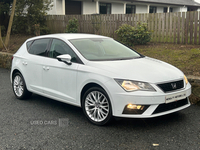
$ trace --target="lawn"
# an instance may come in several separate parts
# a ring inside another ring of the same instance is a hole
[[[176,44],[158,43],[151,43],[147,45],[142,45],[134,46],[133,48],[137,51],[146,56],[147,56],[161,60],[169,63],[175,66],[181,70],[187,75],[191,75],[200,76],[200,45],[184,45]]]
[[[137,51],[146,56],[158,59],[169,63],[175,66],[181,70],[187,75],[189,75],[200,76],[200,45],[183,45],[179,44],[159,43],[150,43],[147,45],[142,45],[134,46],[133,48]],[[200,86],[195,84],[192,84],[192,93],[193,93],[190,97],[190,99],[192,103],[196,103],[199,102],[198,105],[200,105]]]

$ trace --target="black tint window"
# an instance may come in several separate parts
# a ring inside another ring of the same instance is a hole
[[[100,7],[99,5],[100,11],[99,9],[100,13],[101,14],[111,14],[111,4],[109,3],[100,3]]]
[[[150,6],[149,14],[150,13],[157,13],[157,7],[153,6]]]
[[[76,62],[77,55],[76,57],[76,55],[70,47],[64,42],[60,40],[56,39],[54,39],[51,46],[50,51],[48,53],[48,57],[55,58],[60,55],[67,54],[69,54],[72,58],[72,60],[70,61],[75,62]]]
[[[134,14],[136,9],[135,10],[135,5],[126,5],[126,14]]]
[[[28,43],[27,41],[27,49],[29,49],[31,44],[32,44],[33,41],[29,41]]]
[[[51,39],[38,39],[40,40],[35,40],[31,46],[29,52],[29,53],[42,56],[45,56],[47,49],[48,44],[50,40]]]
[[[166,13],[168,12],[168,7],[164,7],[163,12]],[[169,12],[173,12],[173,8],[170,7]]]
[[[167,13],[168,9],[167,7],[164,7],[163,12],[166,13]]]

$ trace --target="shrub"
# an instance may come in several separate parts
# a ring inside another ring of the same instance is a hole
[[[114,32],[117,34],[118,38],[119,41],[128,46],[138,45],[145,44],[151,40],[151,33],[147,28],[147,24],[143,23],[139,23],[138,22],[137,27],[134,27],[130,25],[124,24],[123,25],[119,27],[119,29]]]
[[[74,18],[72,19],[70,19],[66,27],[66,33],[77,33],[78,31],[78,25],[79,27],[78,20]]]
[[[43,35],[50,34],[51,33],[48,27],[44,26],[45,27],[40,27],[40,34]]]

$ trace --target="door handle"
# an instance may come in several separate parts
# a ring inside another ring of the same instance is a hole
[[[44,71],[45,70],[49,70],[51,68],[43,66]]]
[[[24,62],[21,64],[26,65],[27,65],[27,62]]]

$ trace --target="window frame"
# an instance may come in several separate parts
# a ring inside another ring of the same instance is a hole
[[[78,56],[74,51],[70,45],[69,47],[69,43],[68,45],[64,40],[57,38],[51,38],[51,41],[48,49],[46,55],[47,58],[53,59],[57,59],[58,58],[49,57],[48,55],[50,51],[53,41],[54,40],[59,40],[65,43],[71,50],[76,56],[76,61],[78,62],[73,62],[72,60],[72,63],[84,64]]]
[[[47,53],[50,45],[51,43],[51,38],[41,38],[32,40],[26,42],[26,44],[27,50],[29,54],[42,57],[47,57]],[[30,53],[30,49],[34,43],[35,41],[39,40],[43,40],[44,39],[48,39],[49,41],[47,44],[46,51],[45,49],[45,54],[43,55],[39,55],[31,53]],[[28,43],[31,42],[32,41],[32,42],[28,48]]]
[[[136,5],[127,4],[126,7],[126,14],[135,14],[136,12]],[[131,6],[131,10],[133,10],[134,7],[134,12],[128,13],[127,12],[127,6]]]
[[[27,51],[28,51],[32,44],[34,40],[30,40],[32,41],[27,41],[26,44]],[[30,45],[27,44],[30,43]]]
[[[157,13],[157,6],[150,6],[149,11],[149,13]],[[155,12],[151,12],[152,9],[153,11],[155,7]]]
[[[101,13],[101,4],[106,4],[106,14],[112,14],[112,5],[113,4],[109,3],[100,2],[99,5],[99,14],[103,14],[105,13]],[[110,13],[108,13],[107,8],[108,10],[108,5],[110,5]]]
[[[167,10],[168,12],[168,7],[163,7],[163,13],[164,13],[168,13]],[[171,6],[169,12],[173,12],[173,8]],[[166,10],[166,12],[165,12],[165,8]]]

